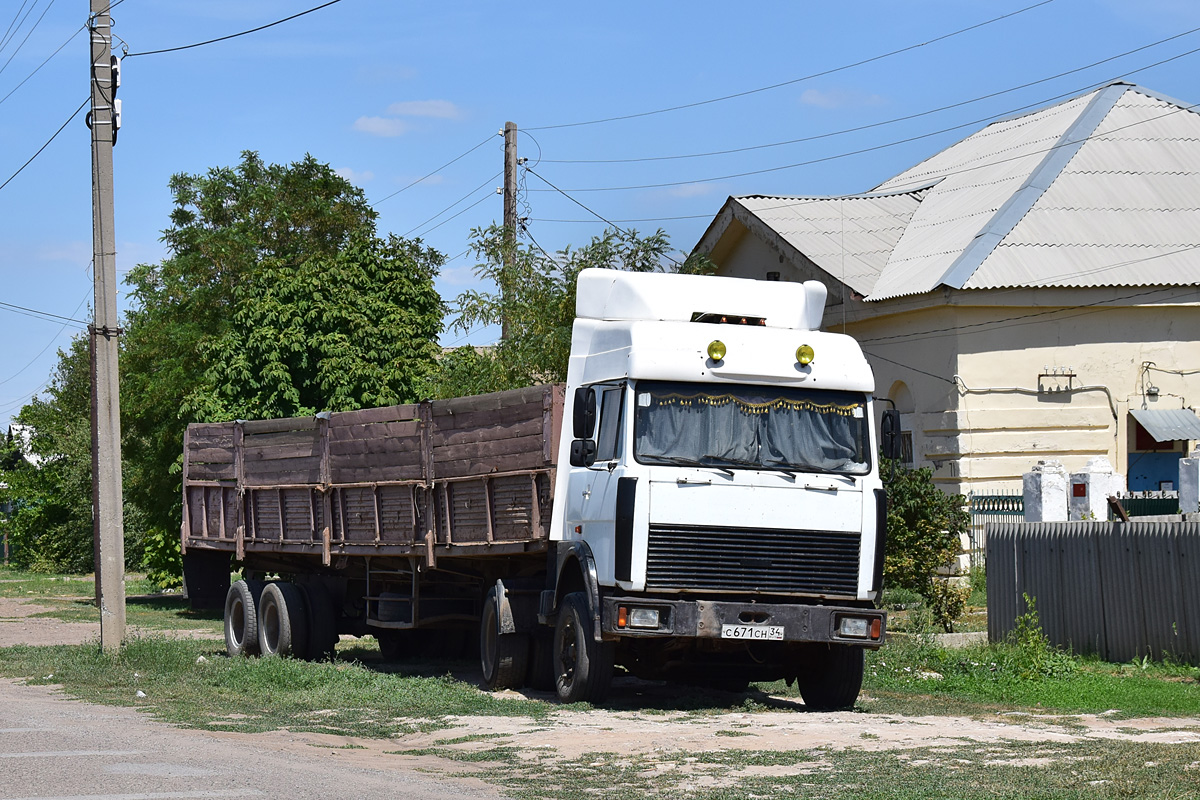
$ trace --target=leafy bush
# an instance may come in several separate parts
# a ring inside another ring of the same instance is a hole
[[[1025,613],[1017,617],[1015,627],[1009,636],[1010,650],[1006,651],[1008,669],[1026,680],[1045,678],[1062,678],[1073,674],[1078,666],[1077,660],[1070,654],[1052,645],[1041,626],[1034,598],[1025,593],[1024,598],[1027,608]]]
[[[884,464],[885,474],[894,475],[888,489],[887,539],[884,570],[885,584],[918,593],[924,598],[937,623],[948,632],[952,631],[954,621],[963,613],[969,591],[939,578],[937,573],[954,559],[960,551],[960,535],[968,529],[969,517],[964,510],[965,501],[961,495],[946,494],[933,483],[931,469],[906,470],[895,464]]]

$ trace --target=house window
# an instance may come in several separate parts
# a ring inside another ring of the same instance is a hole
[[[900,436],[900,441],[901,455],[900,460],[903,465],[908,466],[912,466],[914,462],[912,432],[910,431],[901,431]]]

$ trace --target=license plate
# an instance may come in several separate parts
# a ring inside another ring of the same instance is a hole
[[[784,626],[750,625],[726,624],[722,626],[721,637],[729,639],[771,640],[780,641],[784,640]]]

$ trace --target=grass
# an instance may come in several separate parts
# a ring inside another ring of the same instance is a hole
[[[217,634],[223,631],[222,613],[218,611],[192,611],[185,598],[171,595],[129,596],[126,601],[126,616],[128,625],[143,628],[163,630],[202,630]],[[90,599],[73,599],[47,598],[38,602],[50,609],[32,616],[53,618],[69,622],[84,622],[99,623],[99,610]]]
[[[506,715],[545,716],[552,707],[545,703],[498,697],[447,675],[435,676],[416,673],[366,666],[357,662],[335,661],[312,663],[276,658],[227,658],[220,643],[153,637],[131,639],[116,656],[106,655],[95,645],[39,647],[20,646],[0,649],[0,675],[27,678],[30,684],[60,684],[68,695],[89,701],[143,708],[164,721],[185,726],[252,732],[282,729],[382,738],[442,726],[449,715]]]
[[[93,575],[59,575],[18,570],[12,567],[0,565],[0,597],[17,598],[70,597],[93,597],[95,593],[95,580]],[[126,577],[126,595],[142,595],[151,594],[155,587],[142,575],[129,573]]]
[[[973,742],[891,751],[817,748],[805,751],[751,751],[729,750],[640,753],[595,752],[567,761],[550,753],[499,747],[488,750],[462,751],[441,747],[389,752],[399,756],[437,756],[452,762],[486,764],[488,769],[449,773],[483,778],[502,787],[507,796],[529,800],[545,798],[619,800],[630,797],[689,797],[698,800],[725,800],[786,797],[909,800],[920,798],[1052,798],[1056,800],[1087,800],[1131,797],[1170,800],[1192,796],[1200,780],[1200,748],[1191,744],[1136,743],[1096,740],[1078,743]]]

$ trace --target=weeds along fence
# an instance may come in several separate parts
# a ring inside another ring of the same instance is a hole
[[[971,568],[983,566],[986,558],[986,530],[988,524],[1024,521],[1024,499],[1022,493],[1018,491],[981,494],[970,493],[967,497],[967,508],[971,522],[968,534],[969,538],[968,554]]]
[[[1190,664],[1200,664],[1200,530],[1200,522],[1001,523],[987,525],[987,579],[989,639],[1001,641],[1013,630],[1017,617],[1027,611],[1023,596],[1034,598],[1042,626],[1051,643],[1082,653],[1094,653],[1113,663],[1148,656],[1157,659],[1169,656]]]

